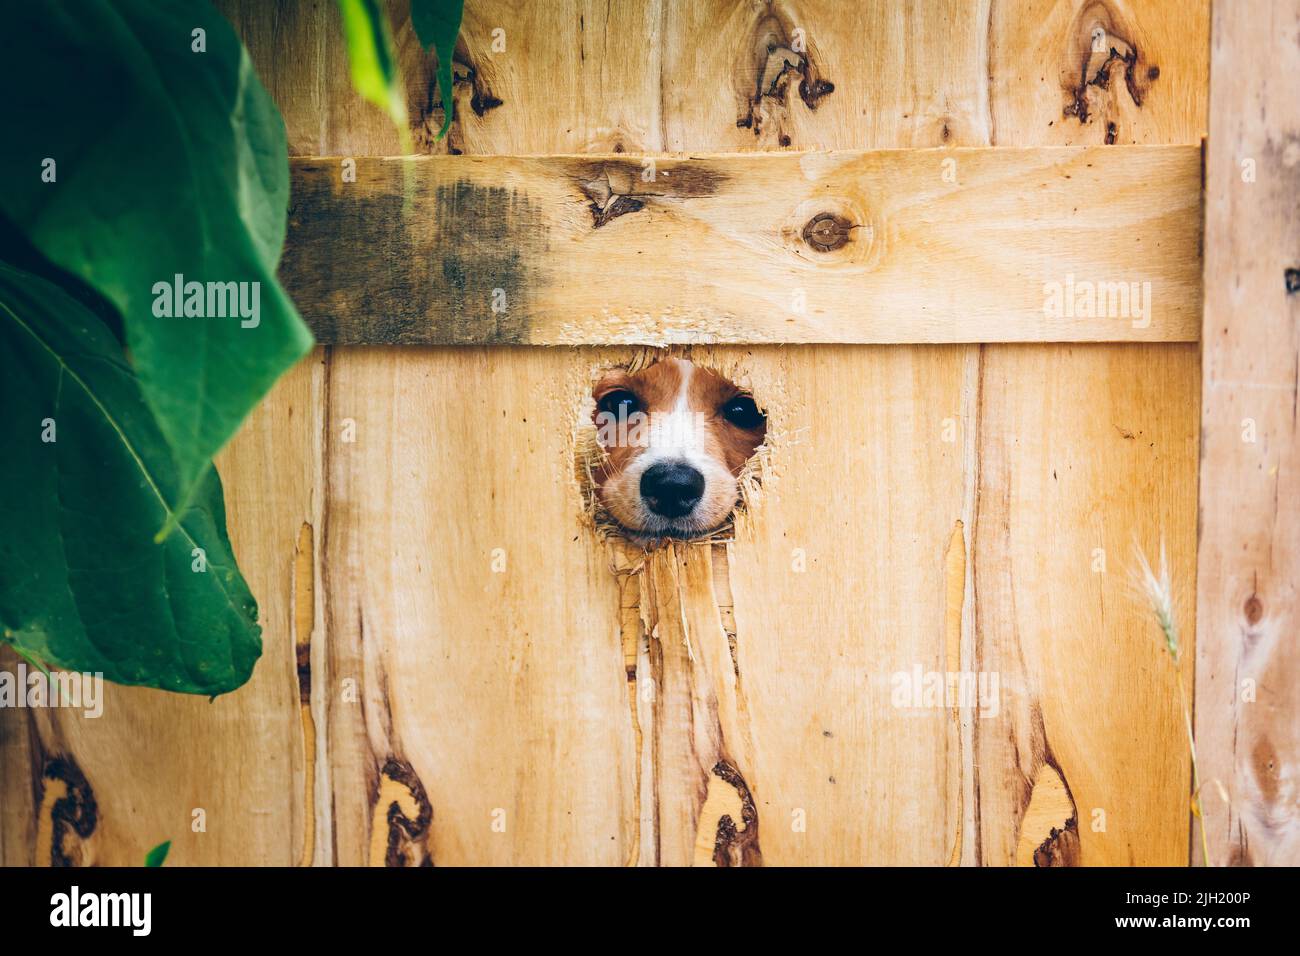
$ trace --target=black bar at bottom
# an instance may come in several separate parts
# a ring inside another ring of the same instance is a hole
[[[210,946],[284,939],[295,945],[316,940],[337,944],[371,932],[378,946],[403,941],[499,946],[510,935],[532,944],[589,942],[617,946],[632,938],[664,945],[679,941],[780,932],[802,947],[825,947],[829,932],[863,945],[904,934],[927,944],[984,932],[990,942],[1069,940],[1094,936],[1179,939],[1191,934],[1229,942],[1257,930],[1284,932],[1292,927],[1295,869],[1090,869],[1068,870],[936,869],[769,869],[727,874],[667,870],[509,869],[431,869],[410,872],[354,869],[163,869],[11,869],[2,871],[5,937],[10,942],[32,935],[55,941],[76,933],[79,944],[133,945],[146,939]]]

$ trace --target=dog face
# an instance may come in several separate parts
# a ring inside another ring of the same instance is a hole
[[[766,420],[752,398],[721,376],[683,359],[665,359],[635,374],[619,370],[608,372],[594,388],[596,437],[605,454],[595,473],[597,494],[609,515],[627,532],[639,539],[699,537],[723,524],[738,501],[737,475],[765,438]]]

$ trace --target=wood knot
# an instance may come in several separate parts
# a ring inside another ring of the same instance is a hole
[[[434,864],[428,841],[433,809],[421,780],[410,763],[398,757],[390,756],[381,771],[372,813],[370,860],[371,866],[404,867],[430,867]]]
[[[810,79],[806,76],[800,83],[799,88],[800,97],[810,110],[815,110],[822,98],[835,90],[834,83],[819,79]],[[805,75],[807,70],[805,66]]]
[[[1262,603],[1254,593],[1246,601],[1243,609],[1247,623],[1251,626],[1256,625],[1261,619],[1263,615],[1263,607]]]
[[[42,774],[36,847],[37,862],[55,867],[69,867],[89,864],[85,843],[97,829],[98,809],[92,786],[73,758],[65,755],[53,759],[44,767]],[[69,835],[74,836],[80,840],[68,840]]]
[[[854,224],[843,218],[832,213],[820,213],[812,218],[803,229],[802,237],[811,247],[820,252],[828,252],[841,248],[849,242],[851,229],[854,228]]]

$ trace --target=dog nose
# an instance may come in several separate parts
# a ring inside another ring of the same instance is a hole
[[[681,460],[655,463],[643,473],[640,483],[641,494],[650,510],[661,516],[671,518],[684,516],[692,510],[702,497],[705,486],[704,476],[697,469]]]

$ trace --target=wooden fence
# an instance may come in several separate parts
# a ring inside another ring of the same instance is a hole
[[[53,712],[0,713],[0,860],[129,864],[166,838],[175,864],[713,864],[1146,865],[1190,862],[1192,770],[1176,673],[1131,578],[1134,545],[1169,557],[1196,720],[1212,862],[1300,862],[1297,769],[1295,308],[1273,263],[1295,249],[1299,119],[1286,85],[1296,74],[1295,1],[1216,6],[1214,96],[1208,0],[969,0],[862,3],[726,0],[468,0],[456,61],[456,122],[443,142],[433,57],[420,51],[404,3],[390,4],[420,160],[397,159],[398,135],[351,91],[335,4],[224,0],[287,124],[294,186],[283,278],[325,345],[285,377],[220,459],[236,553],[261,606],[266,652],[248,686],[214,702],[115,687],[99,721]],[[763,472],[730,541],[637,553],[592,532],[572,463],[580,410],[597,367],[646,357],[648,345],[687,355],[743,380],[770,412]],[[1045,313],[1045,283],[1150,283],[1145,314]],[[899,707],[895,692],[953,671],[998,681],[991,707]],[[1202,236],[1202,143],[1211,110],[1208,225]],[[1237,190],[1242,148],[1259,162],[1255,191]],[[1250,416],[1261,437],[1243,456],[1239,420]],[[1202,579],[1196,584],[1199,451]]]

